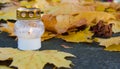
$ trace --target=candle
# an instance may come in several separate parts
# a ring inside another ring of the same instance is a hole
[[[17,19],[18,19],[15,24],[15,29],[14,27],[15,31],[16,36],[17,34],[18,40],[18,48],[22,50],[37,50],[41,48],[41,38],[40,38],[44,32],[44,26],[41,20],[40,19],[41,14],[40,16],[40,10],[37,8],[24,8],[22,7],[18,9],[17,12]]]

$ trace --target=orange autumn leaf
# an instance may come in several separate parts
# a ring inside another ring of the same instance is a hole
[[[7,33],[13,34],[14,32],[14,23],[7,21],[7,24],[3,25],[3,27],[0,27],[0,30],[4,32],[9,32]]]

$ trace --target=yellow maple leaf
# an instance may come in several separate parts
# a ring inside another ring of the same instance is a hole
[[[86,0],[84,1],[90,2],[94,2],[94,0]]]
[[[31,1],[27,2],[29,1],[20,1],[20,6],[23,6],[27,8],[32,8],[36,2],[37,1],[33,0]]]
[[[52,0],[52,2],[60,2],[62,0]]]
[[[0,15],[0,19],[5,19],[3,20],[12,19],[16,19],[16,9],[19,7],[17,6],[12,6],[8,7],[3,8],[5,9],[0,10],[1,14]]]
[[[19,52],[18,51],[17,49],[7,48],[0,48],[0,60],[3,60],[1,61],[12,59],[13,55]]]
[[[103,11],[107,8],[103,5],[99,5],[96,7],[96,11]]]
[[[95,41],[101,43],[98,45],[101,45],[107,47],[108,47],[114,44],[115,45],[116,45],[120,44],[120,37],[112,37],[107,39],[99,38],[95,38]]]
[[[12,69],[14,68],[10,68],[6,66],[0,65],[0,69]]]
[[[43,12],[44,10],[44,13],[48,12],[48,11],[51,7],[54,11],[55,8],[54,7],[59,5],[61,2],[61,0],[34,0],[37,2],[33,5],[38,8],[40,8]]]
[[[120,51],[120,44],[118,45],[113,45],[115,44],[111,45],[108,47],[103,50],[112,51]]]
[[[56,34],[51,33],[53,32],[45,31],[41,38],[42,41],[44,41],[52,38],[56,36]]]
[[[0,3],[7,3],[11,2],[11,0],[0,0]]]
[[[12,58],[13,61],[10,66],[13,66],[18,68],[19,69],[43,69],[45,65],[46,64],[48,63],[53,64],[57,67],[59,68],[60,67],[65,67],[70,68],[70,64],[72,64],[72,62],[68,60],[65,59],[65,57],[73,57],[75,56],[69,53],[61,52],[60,52],[56,50],[51,50],[37,51],[22,51],[11,48],[0,48],[0,57],[3,57],[9,55],[8,58]],[[2,60],[4,59],[0,59],[1,60]],[[16,53],[13,53],[14,52]]]
[[[7,24],[4,24],[3,27],[0,27],[0,30],[4,32],[7,32],[11,34],[14,34],[14,23],[7,21]]]
[[[113,19],[114,21],[116,19],[114,15],[104,12],[98,12],[94,11],[96,12],[81,12],[80,15],[81,13],[81,18],[86,18],[89,24],[90,23],[91,23],[95,18],[98,23],[101,19],[102,20],[106,22],[108,22],[108,21]]]
[[[34,6],[39,8],[43,11],[44,11],[50,7],[51,7],[49,3],[45,0],[36,0],[36,2]]]
[[[87,30],[76,32],[69,32],[69,35],[60,35],[56,37],[59,38],[60,38],[68,42],[78,42],[76,43],[83,42],[87,42],[91,43],[92,41],[92,39],[91,39],[93,35],[94,34],[90,31],[88,31],[88,28]]]

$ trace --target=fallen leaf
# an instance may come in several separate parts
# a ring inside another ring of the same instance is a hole
[[[48,11],[47,14],[51,14],[55,16],[58,15],[65,15],[76,14],[80,12],[91,11],[95,11],[95,7],[93,6],[84,6],[79,4],[82,4],[78,1],[80,0],[74,0],[76,1],[72,0],[67,1],[69,0],[61,0],[61,3],[55,6],[49,7],[50,8],[46,10]],[[63,9],[64,9],[64,10],[63,11]]]
[[[14,54],[18,53],[18,50],[17,49],[7,48],[0,48],[0,60],[3,60],[1,61],[12,59]]]
[[[120,51],[120,44],[118,45],[113,45],[115,44],[111,45],[108,47],[103,50],[112,51]]]
[[[0,65],[0,69],[12,69],[14,68],[10,68],[6,66]]]
[[[47,0],[36,0],[36,2],[34,6],[41,9],[42,11],[46,11],[49,7],[51,7],[48,1],[47,3]]]
[[[19,6],[14,5],[10,6],[12,5],[8,6],[4,8],[3,8],[0,10],[1,14],[0,15],[0,19],[5,19],[3,20],[11,19],[15,19],[16,21],[16,11]]]
[[[11,32],[11,34],[14,33],[14,23],[8,21],[7,23],[8,27],[8,28]]]
[[[112,45],[119,45],[120,43],[120,37],[113,37],[106,39],[100,38],[96,38],[94,39],[95,41],[101,43],[98,45],[101,45],[107,47],[111,46]]]
[[[55,16],[51,14],[47,14],[42,16],[42,20],[47,30],[55,32],[59,34],[64,33],[68,31],[68,29],[73,28],[79,27],[83,25],[87,25],[91,26],[93,23],[92,24],[93,20],[97,19],[96,20],[96,22],[99,22],[101,20],[107,22],[108,22],[108,21],[113,19],[114,21],[116,19],[114,15],[108,13],[102,12],[79,12],[79,13],[72,15],[67,14],[63,14],[55,15]]]
[[[62,47],[67,48],[74,48],[66,45],[65,45],[61,45]]]
[[[91,27],[91,30],[94,34],[94,36],[99,37],[107,37],[107,38],[112,36],[113,32],[112,31],[112,24],[108,24],[106,25],[104,21],[100,20],[97,24]]]
[[[113,20],[108,22],[113,24],[112,30],[115,34],[116,33],[120,32],[120,21],[116,20]]]
[[[4,27],[0,27],[0,32],[8,32],[9,34],[9,30],[8,29]]]
[[[0,27],[0,30],[4,32],[8,32],[11,36],[12,33],[13,36],[14,32],[14,23],[7,21],[7,24],[3,24],[5,25],[2,27]]]
[[[103,5],[97,5],[96,10],[97,11],[103,11],[107,8]]]
[[[51,50],[37,51],[21,51],[16,49],[10,48],[0,48],[0,55],[0,60],[4,60],[2,59],[6,60],[3,58],[1,58],[1,57],[5,57],[6,59],[7,60],[8,58],[12,58],[10,59],[13,60],[13,61],[10,66],[13,66],[18,68],[19,69],[43,69],[46,64],[48,63],[53,64],[57,67],[59,68],[61,67],[65,67],[70,68],[70,64],[72,64],[72,62],[68,60],[65,59],[65,57],[76,57],[73,55],[68,53],[62,52],[60,52],[56,50]]]
[[[56,34],[51,33],[53,32],[45,31],[41,38],[42,41],[44,41],[52,38],[56,36]]]
[[[11,2],[11,0],[0,0],[0,3],[7,3]]]
[[[69,35],[60,35],[56,37],[59,38],[60,38],[68,42],[76,42],[77,43],[82,42],[86,42],[91,43],[92,41],[92,39],[91,39],[93,35],[93,34],[90,30],[89,32],[87,28],[86,30],[77,32],[71,32],[67,34]]]
[[[30,0],[32,1],[27,2],[29,1],[20,1],[20,6],[23,6],[27,8],[32,8],[36,2],[35,0]]]

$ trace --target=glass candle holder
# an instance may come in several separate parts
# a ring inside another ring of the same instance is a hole
[[[40,19],[41,16],[40,11],[38,8],[24,8],[22,7],[18,9],[17,12],[17,20],[15,24],[15,28],[14,28],[16,36],[18,37],[18,48],[21,50],[37,50],[41,48],[41,37],[44,32],[44,27],[43,23]]]

